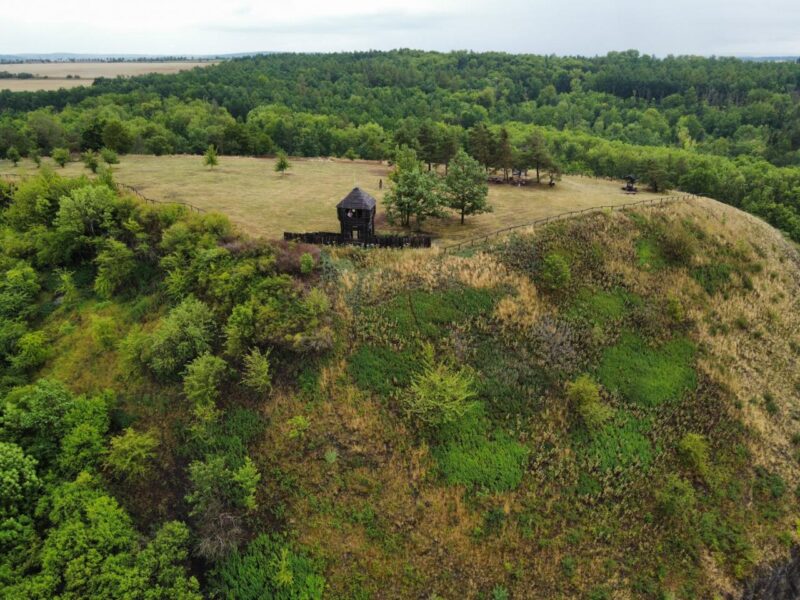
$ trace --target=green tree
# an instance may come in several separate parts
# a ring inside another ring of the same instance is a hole
[[[528,137],[520,150],[518,160],[520,165],[525,169],[532,167],[536,169],[536,181],[540,184],[541,171],[550,171],[555,167],[554,160],[548,150],[543,136],[539,132],[534,132]]]
[[[488,193],[488,188],[485,171],[478,161],[469,156],[465,151],[459,150],[451,162],[445,180],[446,190],[445,195],[447,206],[459,212],[462,226],[464,224],[465,216],[489,212],[493,209],[487,203]]]
[[[503,171],[505,180],[509,179],[509,170],[512,169],[514,162],[514,151],[510,141],[510,135],[504,126],[500,131],[497,140],[496,147],[494,148],[492,166]]]
[[[193,360],[187,367],[183,383],[184,392],[187,398],[194,404],[213,404],[219,399],[220,393],[219,388],[228,373],[227,363],[219,357],[206,353]]]
[[[97,267],[97,274],[94,284],[94,290],[101,298],[109,298],[131,280],[136,264],[133,251],[128,248],[124,243],[113,239],[107,239],[104,248],[95,259]]]
[[[209,145],[206,150],[204,154],[204,165],[212,168],[218,165],[219,163],[217,151],[214,145]]]
[[[66,164],[70,159],[70,154],[68,149],[64,148],[55,148],[52,152],[52,157],[55,162],[60,166],[64,168]]]
[[[397,151],[395,168],[389,176],[390,188],[385,195],[384,204],[391,223],[399,220],[402,226],[409,226],[413,216],[418,229],[427,217],[441,215],[441,204],[442,200],[439,179],[434,173],[425,171],[417,158],[414,149],[404,148]]]
[[[40,151],[37,149],[33,149],[28,152],[28,157],[33,161],[37,168],[41,167],[42,160]]]
[[[151,335],[140,340],[141,346],[136,349],[142,362],[159,378],[170,379],[178,375],[186,365],[197,357],[210,351],[215,335],[215,319],[208,306],[193,297],[189,297],[173,308]]]
[[[85,167],[89,169],[93,173],[97,173],[100,164],[99,160],[99,156],[96,151],[92,150],[86,150],[81,156],[82,160],[84,163]]]
[[[282,177],[285,173],[291,166],[288,160],[286,153],[282,151],[279,151],[276,157],[275,171],[281,173]]]
[[[41,486],[36,471],[36,460],[32,457],[26,455],[21,447],[14,443],[0,442],[0,518],[5,519],[27,512]]]
[[[126,126],[120,120],[110,120],[104,126],[102,132],[102,142],[105,147],[119,153],[125,153],[130,150],[132,143],[132,138]]]
[[[21,160],[21,156],[19,151],[13,146],[7,149],[6,158],[12,162],[15,167],[17,166],[19,161]]]
[[[105,459],[105,466],[121,478],[132,481],[140,481],[145,479],[152,471],[158,445],[158,440],[152,432],[138,432],[129,427],[121,434],[111,438],[108,453]]]
[[[470,155],[488,170],[493,161],[493,154],[494,140],[491,131],[487,128],[485,124],[481,123],[470,130],[468,137],[468,148]]]

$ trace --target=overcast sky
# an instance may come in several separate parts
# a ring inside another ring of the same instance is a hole
[[[182,0],[0,0],[0,54],[64,52],[93,53],[200,54],[264,51],[326,51],[407,48],[440,50],[463,49],[535,53],[592,55],[633,48],[661,56],[669,54],[732,55],[800,55],[800,0],[498,0]]]

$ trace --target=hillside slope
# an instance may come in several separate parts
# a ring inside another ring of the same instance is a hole
[[[763,222],[728,206],[702,198],[648,209],[601,213],[557,223],[458,256],[429,251],[326,250],[243,238],[218,214],[194,215],[176,206],[152,207],[115,193],[104,180],[66,179],[47,173],[14,186],[1,186],[0,325],[0,518],[0,598],[139,598],[235,597],[372,598],[736,598],[760,565],[779,564],[800,541],[797,524],[800,483],[800,257],[796,248]]]
[[[338,252],[332,263],[342,272],[336,307],[345,320],[346,347],[321,370],[322,397],[310,405],[295,397],[279,397],[266,411],[276,421],[302,411],[311,423],[306,452],[336,452],[336,462],[313,461],[294,444],[271,435],[261,449],[302,485],[286,505],[303,542],[330,559],[329,582],[337,597],[421,597],[433,590],[441,597],[551,598],[703,597],[736,592],[758,564],[781,559],[797,541],[798,431],[800,333],[798,252],[774,230],[751,216],[711,200],[698,199],[664,208],[597,216],[561,223],[468,256]],[[433,426],[408,413],[409,382],[428,368],[420,357],[427,343],[434,348],[434,364],[458,372],[458,365],[469,365],[475,393],[471,410],[448,424]]]

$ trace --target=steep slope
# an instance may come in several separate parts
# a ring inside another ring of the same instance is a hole
[[[784,559],[796,542],[800,381],[800,326],[798,250],[762,221],[709,199],[697,199],[664,208],[602,215],[557,224],[467,256],[428,254],[336,251],[328,266],[345,337],[335,356],[322,365],[310,395],[281,395],[265,409],[271,421],[286,423],[299,413],[310,423],[301,440],[275,428],[259,448],[291,484],[282,502],[303,543],[328,559],[328,579],[333,597],[482,597],[545,598],[706,597],[738,593],[757,565]],[[465,404],[469,407],[443,424],[415,404],[426,376],[437,370],[467,381],[475,394]]]

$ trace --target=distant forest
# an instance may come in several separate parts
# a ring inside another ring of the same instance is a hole
[[[334,155],[370,159],[390,159],[397,145],[413,146],[428,164],[446,164],[461,145],[488,167],[505,170],[518,165],[532,134],[538,136],[561,171],[620,176],[630,173],[655,182],[654,187],[674,187],[711,196],[757,213],[800,239],[800,65],[795,62],[758,62],[727,58],[671,57],[660,59],[630,51],[591,58],[456,52],[448,54],[400,50],[396,51],[330,54],[278,54],[230,60],[215,66],[174,74],[98,80],[90,87],[34,93],[0,92],[0,156],[13,148],[23,155],[33,152],[47,154],[62,146],[73,151],[109,149],[122,153],[200,153],[213,144],[221,154],[271,154],[280,151],[302,156]]]

